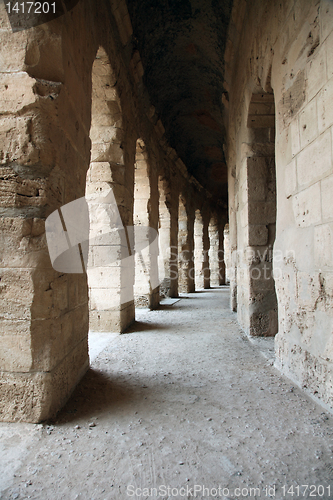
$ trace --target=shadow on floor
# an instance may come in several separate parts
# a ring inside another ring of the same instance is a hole
[[[132,385],[121,377],[111,377],[104,373],[90,368],[75,390],[70,399],[65,406],[52,422],[58,424],[70,422],[76,422],[83,418],[87,420],[91,419],[98,414],[108,411],[116,411],[117,408],[123,408],[131,404],[140,397],[142,392],[142,400],[146,394],[145,389],[137,385]]]
[[[138,321],[135,320],[133,324],[127,328],[123,334],[134,333],[145,331],[156,330],[166,330],[171,327],[168,325],[164,325],[157,323],[146,322]]]

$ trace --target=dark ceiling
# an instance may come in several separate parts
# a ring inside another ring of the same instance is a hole
[[[127,0],[134,32],[134,41],[140,53],[145,72],[144,79],[152,103],[155,107],[164,125],[169,143],[177,152],[189,171],[212,195],[215,200],[225,205],[227,201],[227,170],[223,146],[225,139],[222,98],[223,92],[224,52],[231,10],[232,0]]]

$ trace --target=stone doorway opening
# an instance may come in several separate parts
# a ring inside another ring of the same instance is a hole
[[[248,139],[246,157],[247,181],[247,201],[248,245],[246,250],[247,256],[247,275],[249,291],[249,313],[248,334],[255,336],[274,336],[278,331],[278,308],[273,271],[273,262],[274,244],[276,232],[276,214],[277,210],[276,195],[275,135],[275,106],[273,90],[267,92],[261,91],[253,93],[250,101],[247,124],[248,130]]]

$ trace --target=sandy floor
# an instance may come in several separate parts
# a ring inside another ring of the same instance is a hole
[[[173,305],[165,305],[157,311],[138,310],[138,321],[127,335],[110,335],[110,340],[102,338],[94,350],[92,367],[57,420],[44,425],[0,424],[1,499],[84,500],[124,499],[239,498],[333,498],[333,417],[275,370],[260,352],[260,347],[251,344],[243,335],[237,325],[235,315],[228,308],[228,292],[226,288],[191,294]]]

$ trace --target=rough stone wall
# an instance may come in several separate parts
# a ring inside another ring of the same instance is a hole
[[[319,1],[245,2],[241,0],[235,3],[226,56],[226,83],[229,89],[228,118],[228,144],[230,219],[230,245],[233,258],[232,289],[245,286],[239,275],[248,232],[240,224],[240,206],[249,200],[254,188],[241,189],[241,176],[244,171],[242,153],[248,142],[248,116],[252,96],[260,87],[267,93],[271,87],[274,93],[276,124],[275,153],[277,196],[276,236],[273,253],[274,273],[278,302],[279,332],[276,338],[277,366],[300,385],[306,387],[328,404],[333,405],[332,325],[332,273],[333,269],[331,235],[332,231],[331,195],[332,191],[332,110],[333,68],[332,64],[333,44],[333,3],[326,0]],[[249,315],[236,304],[241,325],[249,321]]]

